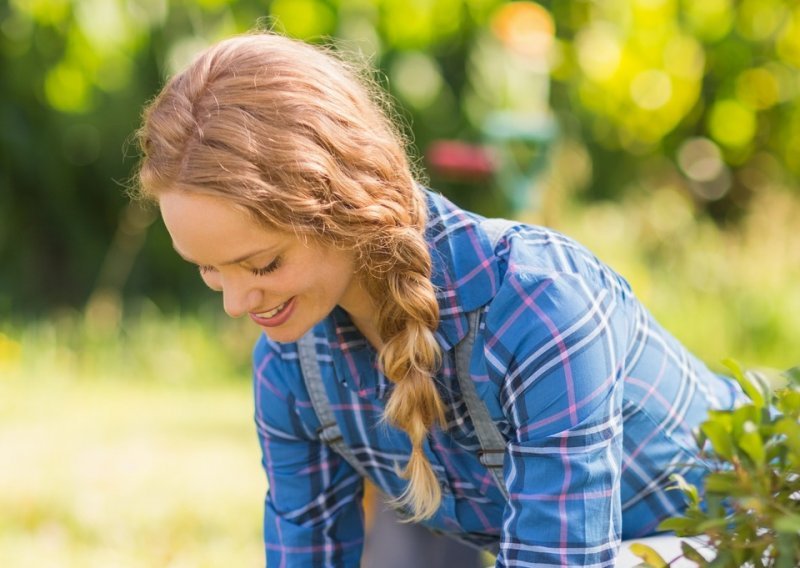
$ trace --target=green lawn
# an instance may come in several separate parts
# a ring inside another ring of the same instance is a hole
[[[265,483],[260,464],[260,454],[252,421],[251,390],[246,380],[196,385],[125,381],[87,381],[46,378],[24,379],[0,373],[0,566],[12,568],[63,567],[90,568],[263,566],[263,552],[260,531]]]

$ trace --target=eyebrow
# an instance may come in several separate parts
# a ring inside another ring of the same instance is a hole
[[[268,248],[264,248],[253,251],[226,262],[220,263],[220,266],[225,266],[238,264],[258,255],[270,251],[273,247]],[[194,264],[201,265],[201,263],[191,259],[180,251],[173,242],[172,245],[177,254],[187,261]]]

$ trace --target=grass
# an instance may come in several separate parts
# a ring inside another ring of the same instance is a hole
[[[93,333],[77,322],[71,322],[70,334],[62,336],[53,323],[32,325],[14,336],[0,333],[0,512],[0,566],[15,568],[106,567],[124,568],[262,566],[261,514],[265,484],[252,417],[251,388],[246,374],[233,379],[235,366],[219,346],[210,350],[213,334],[197,335],[196,322],[150,316],[129,334],[133,339],[160,329],[155,338],[130,340],[127,356],[111,364],[125,349],[124,342],[95,338],[95,352],[83,350]],[[176,367],[168,365],[173,352],[193,344],[197,354]],[[166,362],[160,374],[170,379],[159,379],[153,370]]]

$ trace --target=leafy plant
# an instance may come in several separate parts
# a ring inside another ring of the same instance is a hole
[[[703,567],[795,568],[800,565],[800,366],[781,374],[779,387],[763,374],[744,370],[734,361],[725,362],[749,399],[747,403],[732,410],[710,412],[708,418],[699,428],[697,439],[702,456],[710,466],[711,472],[704,479],[702,492],[679,476],[674,476],[676,488],[684,493],[689,503],[683,515],[665,520],[658,528],[673,531],[680,537],[702,535],[709,541],[705,550],[714,554],[710,560],[687,541],[682,543],[683,556]],[[632,550],[650,566],[671,566],[658,553],[643,545]]]

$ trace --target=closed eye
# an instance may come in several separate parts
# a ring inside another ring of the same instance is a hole
[[[281,257],[277,257],[267,265],[263,267],[250,269],[251,273],[256,276],[263,276],[275,271],[281,265]],[[210,265],[200,265],[197,267],[201,275],[216,271],[214,267]]]
[[[272,262],[265,266],[260,268],[251,269],[252,273],[257,276],[263,276],[270,273],[275,271],[280,266],[281,262],[281,256],[275,258]]]

